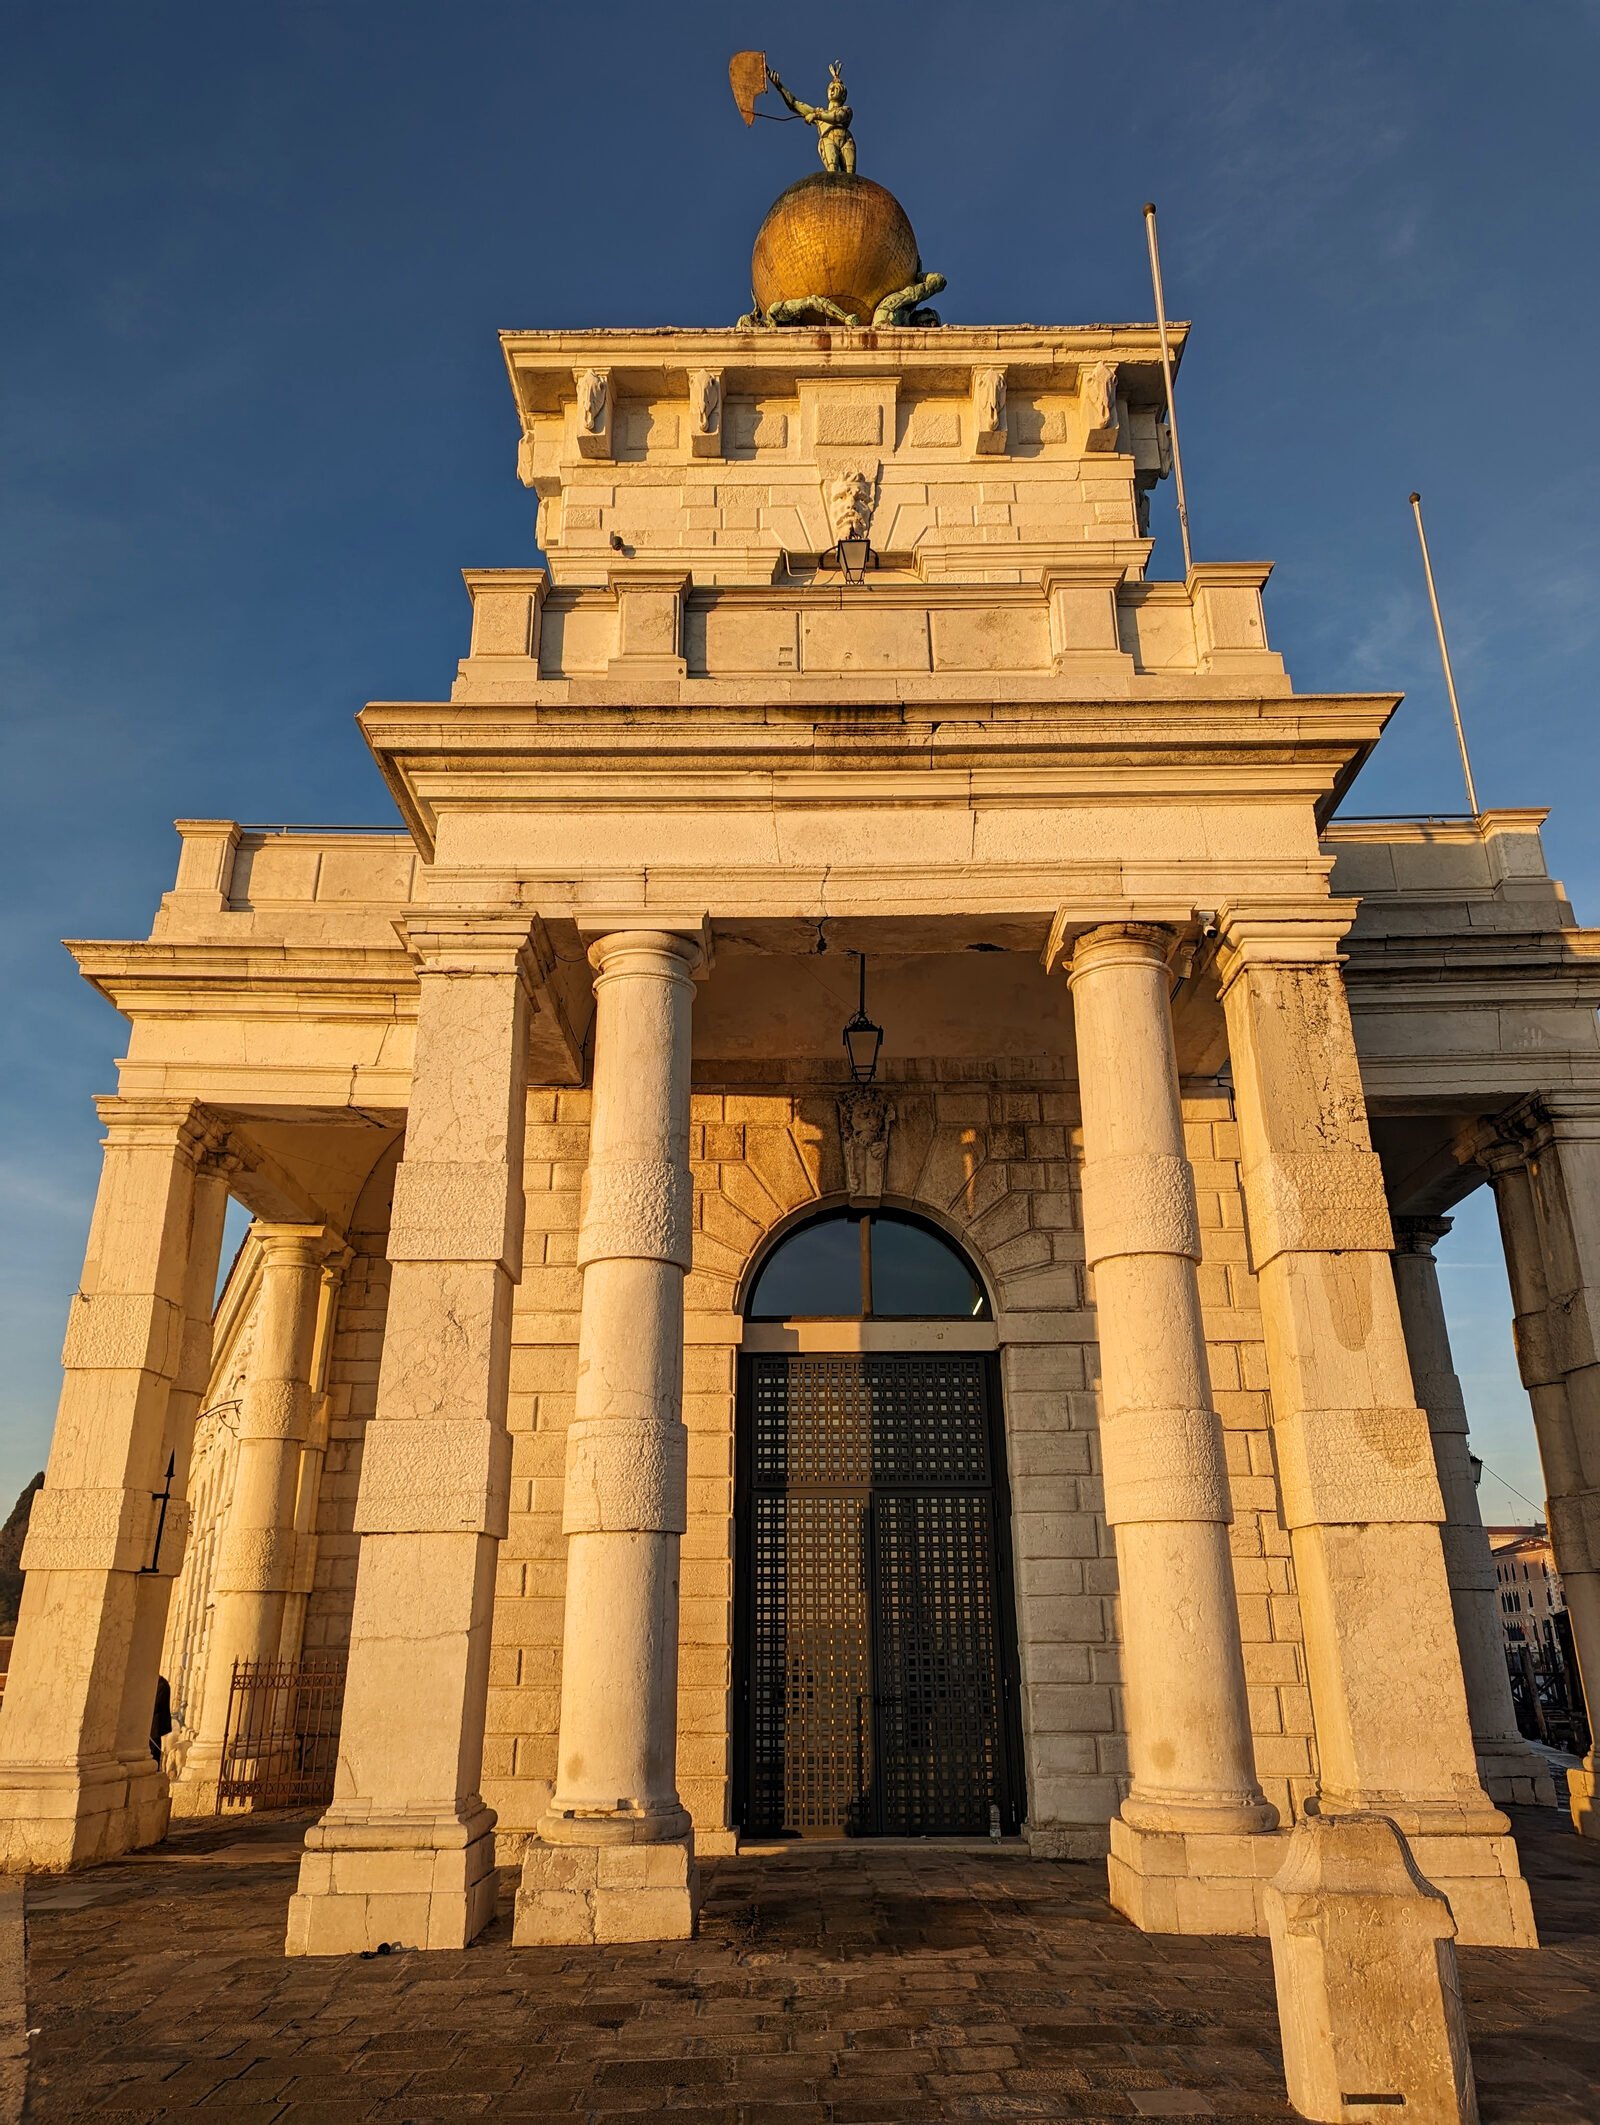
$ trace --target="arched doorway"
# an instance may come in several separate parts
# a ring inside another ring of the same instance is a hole
[[[736,1500],[738,1550],[736,1816],[745,1837],[940,1836],[1015,1832],[1023,1810],[1006,1471],[993,1317],[981,1276],[953,1240],[926,1221],[896,1210],[827,1209],[781,1235],[757,1264],[748,1288],[740,1379]]]

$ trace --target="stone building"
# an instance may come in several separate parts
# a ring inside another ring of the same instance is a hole
[[[783,1835],[1017,1835],[1041,1856],[1107,1855],[1113,1901],[1147,1929],[1248,1933],[1304,1803],[1391,1816],[1470,1942],[1531,1943],[1532,1916],[1499,1800],[1550,1797],[1548,1774],[1517,1737],[1431,1248],[1466,1192],[1495,1189],[1579,1658],[1600,1674],[1600,933],[1578,928],[1526,810],[1444,821],[1339,817],[1397,697],[1296,693],[1262,621],[1267,564],[1198,562],[1181,581],[1153,575],[1143,499],[1168,463],[1155,327],[794,326],[503,335],[545,567],[470,571],[471,643],[446,700],[373,703],[359,721],[399,813],[393,832],[291,831],[185,819],[176,876],[145,939],[73,944],[81,972],[128,1020],[46,1486],[33,1513],[19,1647],[0,1723],[0,1839],[9,1865],[59,1869],[159,1839],[171,1809],[212,1806],[233,1662],[336,1655],[347,1663],[337,1789],[307,1843],[287,1938],[292,1953],[469,1941],[492,1908],[494,1864],[520,1863],[519,1941],[673,1937],[692,1923],[696,1857]],[[145,1734],[162,1649],[182,1649],[190,1742],[172,1792]],[[227,1197],[257,1219],[213,1341],[212,1302]],[[1572,1780],[1574,1817],[1595,1835],[1593,1762]]]

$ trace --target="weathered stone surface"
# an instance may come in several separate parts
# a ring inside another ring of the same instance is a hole
[[[1391,2106],[1426,2125],[1477,2125],[1478,2112],[1454,1947],[1455,1926],[1444,1899],[1423,1879],[1393,1824],[1379,1815],[1304,1819],[1288,1839],[1284,1862],[1265,1890],[1289,2096],[1298,2113],[1309,2120],[1338,2122]]]

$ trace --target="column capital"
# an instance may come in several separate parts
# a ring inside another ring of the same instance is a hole
[[[1535,1150],[1551,1142],[1600,1142],[1600,1089],[1573,1087],[1540,1092],[1525,1100],[1508,1118],[1513,1129]]]
[[[330,1224],[299,1224],[256,1220],[253,1229],[267,1269],[281,1267],[319,1269],[341,1257],[348,1260],[349,1250],[343,1234]]]
[[[1435,1245],[1453,1229],[1453,1220],[1449,1218],[1416,1215],[1406,1216],[1390,1215],[1394,1241],[1394,1252],[1432,1258]]]
[[[1126,902],[1119,906],[1101,900],[1063,903],[1055,911],[1041,959],[1047,973],[1063,968],[1070,974],[1077,952],[1093,939],[1148,938],[1157,933],[1165,938],[1164,953],[1170,958],[1191,947],[1205,919],[1193,906],[1172,903],[1138,904]]]
[[[1255,966],[1339,966],[1343,956],[1338,948],[1355,918],[1359,903],[1355,898],[1337,899],[1324,895],[1227,903],[1216,911],[1216,957],[1223,992],[1241,973]]]
[[[1086,974],[1106,965],[1145,964],[1166,967],[1178,945],[1178,930],[1168,925],[1143,921],[1105,923],[1080,933],[1067,956],[1069,987],[1077,984]]]
[[[105,1133],[102,1140],[107,1148],[178,1148],[197,1166],[229,1144],[227,1130],[201,1103],[182,1097],[118,1095],[97,1095],[94,1103]]]
[[[503,910],[481,911],[444,910],[399,918],[394,926],[420,974],[456,977],[516,975],[532,995],[555,969],[556,957],[541,919],[528,911]]]
[[[612,970],[615,963],[633,954],[676,960],[688,974],[699,976],[709,971],[714,955],[710,922],[708,915],[669,915],[632,911],[627,913],[581,914],[577,922],[580,937],[586,941],[588,962],[598,976]]]

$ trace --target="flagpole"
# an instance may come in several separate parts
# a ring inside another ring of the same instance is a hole
[[[1178,518],[1187,576],[1193,565],[1174,396],[1173,373],[1166,318],[1159,252],[1155,203],[1149,201],[1143,206],[1156,308],[1172,451]]]
[[[1409,498],[1417,530],[1429,596],[1470,809],[1475,819],[1480,815],[1469,755],[1435,582],[1421,508],[1421,495],[1414,491]]]

